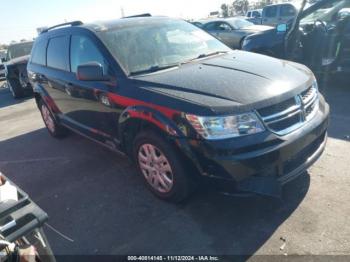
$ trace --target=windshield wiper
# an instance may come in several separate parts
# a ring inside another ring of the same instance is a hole
[[[151,73],[159,71],[164,70],[175,67],[178,67],[179,65],[177,62],[176,64],[162,65],[163,66],[157,65],[156,65],[149,67],[149,68],[137,71],[130,72],[129,75],[131,76],[143,74]]]
[[[228,51],[217,51],[215,52],[214,52],[206,54],[201,54],[196,57],[189,60],[181,64],[191,63],[189,62],[191,62],[199,59],[208,57],[220,54],[228,53]]]

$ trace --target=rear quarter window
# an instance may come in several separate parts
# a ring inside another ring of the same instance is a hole
[[[42,39],[35,43],[32,53],[31,58],[31,62],[35,64],[42,65],[46,65],[46,57],[47,41],[46,39]]]
[[[52,68],[61,70],[65,71],[69,71],[69,37],[67,36],[58,36],[60,37],[51,38],[49,41],[47,49],[47,66]]]

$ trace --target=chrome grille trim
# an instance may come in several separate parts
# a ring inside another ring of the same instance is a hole
[[[281,112],[277,113],[274,114],[266,117],[262,117],[264,121],[269,122],[270,122],[270,120],[276,119],[281,117],[282,116],[287,115],[295,111],[299,111],[300,110],[300,106],[296,105],[293,106]]]
[[[285,135],[299,128],[304,125],[304,123],[312,119],[316,114],[319,108],[319,104],[318,91],[316,86],[312,85],[311,87],[299,94],[294,97],[295,103],[282,111],[278,112],[268,115],[263,115],[259,113],[259,110],[256,110],[258,114],[263,121],[266,127],[273,132],[279,135]],[[281,103],[260,109],[261,111],[265,112],[278,107],[278,105],[286,102],[286,100]],[[296,116],[299,115],[299,117]]]
[[[265,123],[271,124],[279,122],[287,119],[297,114],[300,114],[301,112],[301,111],[299,108],[298,110],[290,113],[291,114],[286,115],[284,114],[279,116],[284,116],[277,119],[269,121],[265,121],[267,120],[264,118],[263,119]]]

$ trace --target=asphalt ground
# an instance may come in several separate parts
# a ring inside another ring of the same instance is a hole
[[[170,204],[157,199],[147,190],[135,169],[126,159],[86,139],[74,134],[62,140],[53,139],[45,129],[39,112],[32,97],[15,101],[7,88],[0,88],[0,170],[28,193],[35,202],[50,215],[49,224],[72,240],[64,238],[47,227],[44,228],[55,255],[70,254],[134,254],[155,255],[163,254],[262,255],[350,255],[350,86],[330,85],[327,89],[326,97],[331,106],[331,122],[327,147],[323,155],[307,173],[284,187],[282,200],[263,197],[230,197],[211,192],[205,189],[200,190],[184,204],[178,205]]]

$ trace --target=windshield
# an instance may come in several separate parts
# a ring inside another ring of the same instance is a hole
[[[309,24],[314,23],[319,20],[327,23],[330,22],[336,18],[339,11],[346,7],[350,7],[350,1],[346,0],[338,0],[340,1],[335,1],[331,3],[327,2],[318,9],[313,12],[301,20],[301,24]]]
[[[240,29],[244,28],[255,25],[253,23],[246,20],[244,19],[234,18],[232,19],[227,19],[228,22],[236,29]]]
[[[28,42],[26,43],[18,44],[10,46],[8,49],[7,55],[7,59],[8,61],[15,58],[23,56],[28,55],[31,53],[33,42]]]
[[[223,51],[227,52],[231,50],[226,46],[210,35],[197,27],[191,24],[181,20],[162,19],[156,20],[157,19],[142,23],[136,23],[132,25],[123,25],[118,28],[98,33],[100,37],[112,54],[129,74],[144,71],[152,68],[159,68],[184,63],[203,55]]]

